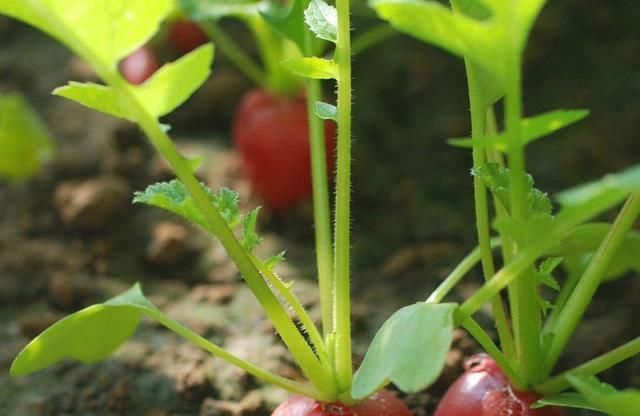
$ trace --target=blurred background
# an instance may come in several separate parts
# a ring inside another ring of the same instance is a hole
[[[218,361],[153,324],[144,322],[135,337],[106,362],[93,365],[63,364],[24,379],[10,379],[6,373],[14,356],[29,340],[58,319],[85,306],[100,302],[141,280],[150,298],[167,313],[236,353],[279,373],[295,377],[297,371],[219,244],[178,219],[160,211],[130,204],[133,192],[172,175],[135,126],[51,95],[52,90],[70,80],[95,80],[90,69],[59,44],[39,32],[14,21],[0,17],[0,95],[20,93],[51,136],[41,169],[22,179],[0,178],[0,375],[0,413],[4,415],[264,415],[284,394]],[[355,352],[362,355],[374,331],[396,308],[426,298],[432,289],[475,244],[470,152],[448,146],[445,138],[469,135],[468,107],[464,69],[460,60],[398,33],[389,36],[354,57],[353,272]],[[528,146],[528,167],[540,189],[552,193],[637,163],[640,158],[640,4],[630,1],[565,0],[549,2],[533,32],[527,52],[524,79],[525,114],[530,115],[561,108],[588,108],[592,113],[585,121]],[[205,156],[197,175],[215,190],[225,185],[239,192],[245,210],[261,203],[248,182],[229,139],[234,108],[252,85],[218,50],[211,78],[187,103],[162,121],[172,125],[172,136],[184,154]],[[636,273],[603,286],[561,365],[568,368],[639,335],[635,318],[640,312],[640,281]],[[287,260],[277,270],[286,281],[296,279],[295,291],[317,316],[311,204],[306,200],[282,212],[263,208],[259,225],[266,242],[259,249],[268,254],[287,250]],[[462,360],[478,347],[460,331],[441,380],[431,391],[407,397],[419,416],[429,414],[443,389],[459,372]],[[640,387],[640,358],[635,358],[607,372],[602,379],[616,385]],[[355,36],[380,23],[361,1],[354,8],[353,26]],[[162,63],[176,58],[178,53],[167,45],[164,30],[151,43]],[[223,22],[224,27],[255,56],[251,35],[235,22]],[[459,285],[453,298],[464,299],[480,284],[479,275]],[[326,97],[333,97],[333,86],[326,83]]]

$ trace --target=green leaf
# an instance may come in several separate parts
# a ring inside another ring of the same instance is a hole
[[[336,106],[328,103],[317,101],[315,104],[315,114],[320,118],[326,120],[332,120],[337,122],[338,117],[337,110]]]
[[[173,0],[118,0],[86,1],[60,0],[56,1],[46,0],[32,0],[30,1],[3,1],[0,5],[0,13],[5,14],[28,23],[53,36],[68,46],[82,56],[86,56],[88,52],[103,65],[115,68],[119,61],[130,54],[149,39],[157,30],[161,22],[173,8]]]
[[[522,139],[522,143],[526,145],[537,139],[547,136],[559,130],[577,122],[585,118],[589,114],[588,110],[557,110],[529,118],[525,118],[521,121]],[[478,147],[479,148],[490,148],[504,152],[508,151],[509,142],[507,136],[503,133],[495,135],[476,138],[465,137],[449,139],[448,143],[454,146],[466,148]]]
[[[601,243],[611,228],[611,224],[605,223],[589,223],[576,228],[566,235],[558,245],[550,250],[549,254],[562,256],[566,259],[562,264],[568,272],[581,274],[586,268]],[[628,271],[640,272],[640,236],[640,232],[632,230],[628,233],[613,257],[603,279],[610,280],[623,276]]]
[[[308,7],[304,13],[304,18],[306,23],[311,30],[319,38],[335,43],[337,43],[337,11],[335,7],[327,4],[324,0],[312,0]]]
[[[608,174],[601,179],[593,182],[578,186],[555,195],[555,199],[561,203],[564,207],[578,207],[586,202],[596,200],[606,203],[610,203],[616,201],[621,201],[629,194],[640,189],[640,165],[636,165],[625,170],[615,174]]]
[[[308,78],[317,79],[337,79],[338,75],[338,65],[332,60],[315,57],[306,57],[304,58],[300,58],[292,59],[281,62],[281,65],[288,70],[297,75]]]
[[[563,259],[562,257],[550,257],[546,259],[539,265],[537,275],[539,283],[540,283],[554,290],[559,291],[560,287],[558,283],[555,279],[552,274],[555,269],[562,263]]]
[[[530,407],[534,409],[542,408],[546,406],[552,406],[569,407],[581,409],[594,410],[599,410],[591,404],[583,395],[576,393],[564,393],[556,395],[542,398]]]
[[[205,229],[210,230],[209,225],[198,209],[194,201],[191,197],[182,183],[176,179],[169,182],[162,182],[151,185],[143,192],[136,192],[133,201],[135,203],[142,203],[158,207],[171,212],[199,225]],[[202,185],[210,199],[211,202],[218,210],[227,223],[231,226],[237,225],[240,220],[240,216],[238,206],[238,198],[236,193],[227,189],[223,188],[218,195],[214,194],[210,189]]]
[[[254,1],[232,0],[178,0],[180,9],[193,20],[200,21],[211,19],[216,20],[226,17],[235,17],[241,19],[252,19],[259,16],[260,12],[268,9],[269,5],[269,1]]]
[[[458,305],[452,303],[438,304],[420,302],[403,308],[394,313],[383,325],[374,338],[360,367],[355,374],[352,389],[352,396],[357,399],[366,397],[391,382],[405,392],[416,392],[423,389],[435,381],[444,367],[446,356],[451,344],[453,329],[453,314]]]
[[[130,87],[140,102],[152,116],[160,117],[169,113],[189,98],[209,76],[211,63],[213,59],[213,45],[206,44],[183,56],[179,60],[165,65],[157,71],[143,85]],[[90,83],[79,83],[71,81],[67,86],[60,87],[54,90],[53,94],[73,100],[87,107],[118,117],[134,121],[135,119],[122,100],[116,95],[111,87]]]
[[[37,173],[43,165],[51,158],[53,150],[53,142],[46,127],[38,115],[20,95],[0,96],[0,176],[13,180],[19,180],[31,177]]]
[[[274,267],[286,258],[285,257],[286,252],[285,251],[281,251],[281,252],[265,260],[264,263],[267,268],[273,270]]]
[[[386,20],[398,30],[444,49],[462,58],[468,58],[502,81],[506,79],[505,69],[505,44],[506,28],[501,26],[492,21],[488,22],[477,20],[461,13],[455,14],[450,9],[435,1],[411,0],[374,0],[369,3],[382,19]]]
[[[279,4],[274,1],[266,11],[260,13],[263,19],[278,33],[294,42],[302,52],[305,50],[305,36],[307,29],[304,23],[304,11],[308,4],[308,0],[292,0],[289,5]]]
[[[596,377],[592,376],[581,376],[567,375],[568,381],[598,410],[612,416],[637,416],[640,408],[640,391],[630,389],[619,391],[605,383],[600,383]]]
[[[258,214],[260,210],[260,206],[251,211],[242,219],[241,226],[242,234],[242,238],[241,242],[244,248],[251,252],[257,246],[262,242],[262,238],[257,234],[256,230],[256,226]]]
[[[142,294],[140,288],[137,284],[126,292],[102,304],[94,305],[68,316],[54,324],[29,343],[19,354],[12,364],[10,372],[12,376],[20,376],[27,375],[68,358],[87,363],[104,359],[133,334],[139,322],[142,313],[149,315],[150,310],[158,313],[154,306],[147,301]]]

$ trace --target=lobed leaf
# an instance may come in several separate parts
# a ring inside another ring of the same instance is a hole
[[[262,238],[257,234],[256,230],[257,218],[261,207],[257,207],[249,212],[246,216],[244,216],[241,222],[241,227],[242,237],[241,242],[245,249],[247,249],[250,253],[257,246],[262,242]]]
[[[304,13],[304,20],[313,33],[314,32],[318,38],[332,42],[337,44],[337,21],[338,21],[336,8],[328,4],[323,0],[312,0]]]
[[[161,22],[173,9],[173,0],[155,0],[151,2],[144,0],[87,0],[79,2],[72,0],[43,0],[17,1],[5,0],[0,3],[0,13],[23,21],[51,35],[84,57],[88,52],[103,65],[114,68],[121,59],[127,56],[153,36]]]
[[[385,322],[375,336],[360,367],[355,374],[351,394],[356,399],[367,397],[387,384],[391,381],[404,392],[416,392],[425,388],[435,381],[444,367],[446,356],[451,344],[453,329],[453,314],[458,305],[451,303],[437,304],[420,302],[400,309]]]
[[[525,118],[521,120],[522,143],[526,145],[533,141],[551,134],[559,130],[577,122],[589,115],[588,110],[557,110],[529,118]],[[466,148],[490,148],[507,153],[509,145],[508,138],[504,132],[496,135],[474,138],[466,137],[449,139],[448,143],[454,146]]]
[[[291,59],[281,62],[281,65],[291,72],[297,75],[308,78],[317,79],[338,79],[338,65],[332,60],[315,57],[306,57],[302,58]]]
[[[185,101],[205,82],[209,75],[214,53],[213,44],[208,44],[200,47],[183,56],[176,61],[165,65],[153,74],[146,82],[139,86],[130,86],[142,106],[154,117],[160,117],[171,112]],[[79,83],[71,81],[67,86],[60,87],[54,90],[53,94],[70,99],[90,108],[124,119],[135,121],[125,102],[115,93],[111,87],[92,83]]]
[[[315,114],[320,118],[324,120],[332,120],[337,122],[338,115],[336,106],[328,103],[318,101],[315,104]]]
[[[13,180],[25,179],[35,175],[42,166],[51,158],[53,150],[53,141],[46,126],[35,111],[29,105],[22,96],[17,95],[0,96],[0,176]]]

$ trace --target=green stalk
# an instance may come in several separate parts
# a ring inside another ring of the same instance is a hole
[[[632,227],[640,214],[640,192],[634,192],[627,200],[609,231],[593,257],[584,273],[557,319],[554,330],[554,336],[545,357],[543,368],[548,375],[556,363],[584,313],[603,278],[610,263],[628,232]]]
[[[319,285],[323,334],[325,338],[334,331],[333,322],[333,265],[331,223],[326,156],[324,121],[315,115],[315,103],[321,100],[321,85],[319,80],[309,79],[307,83],[306,95],[311,157],[313,200],[315,235],[316,261]],[[305,31],[305,56],[313,55],[314,41],[311,32]]]
[[[476,218],[476,228],[477,232],[484,278],[489,281],[495,273],[495,269],[490,239],[490,230],[488,200],[488,191],[482,179],[474,175],[474,202]],[[478,81],[476,77],[477,72],[469,61],[465,59],[465,63],[468,81],[468,88],[471,112],[472,138],[479,138],[485,136],[487,127],[486,122],[487,110],[483,103]],[[503,303],[499,294],[491,300],[491,309],[501,345],[510,359],[514,358],[514,341],[509,328]],[[474,146],[472,153],[474,169],[478,169],[486,163],[485,150]]]
[[[262,68],[259,67],[235,42],[216,22],[210,21],[204,21],[199,23],[200,26],[210,39],[214,41],[217,48],[219,48],[238,70],[258,85],[264,88],[267,88],[267,78]]]
[[[471,317],[469,317],[463,322],[461,324],[496,362],[515,387],[520,390],[524,389],[524,385],[522,381],[502,352],[494,343],[491,338],[477,322]]]
[[[530,268],[522,271],[523,275],[512,283],[509,299],[512,311],[511,316],[516,350],[518,361],[518,372],[522,377],[526,384],[536,381],[540,369],[539,365],[541,357],[540,339],[541,321],[539,306],[536,295],[538,288],[535,276]],[[511,52],[508,61],[505,104],[505,122],[506,132],[509,138],[508,160],[510,171],[509,181],[510,189],[510,202],[512,219],[516,221],[525,221],[528,216],[528,208],[526,203],[525,180],[526,172],[521,128],[522,110],[521,69],[521,53],[516,44],[515,36],[511,35]],[[516,5],[512,0],[510,17],[512,24],[516,21]],[[516,245],[517,252],[523,248]]]
[[[335,222],[334,289],[335,302],[334,307],[334,324],[336,336],[336,373],[340,392],[350,391],[352,379],[350,299],[350,212],[351,140],[351,64],[349,0],[337,0],[336,4],[338,19],[338,34],[335,55],[335,60],[338,66],[337,94],[338,127],[337,150],[337,157]]]
[[[480,250],[477,246],[460,262],[430,295],[425,302],[428,303],[438,303],[443,300],[453,287],[455,287],[462,278],[479,262],[481,257]]]
[[[576,367],[551,378],[535,386],[534,390],[544,395],[550,395],[558,393],[570,387],[570,383],[566,380],[566,375],[594,375],[610,368],[619,363],[640,353],[640,336],[633,340],[602,355]]]

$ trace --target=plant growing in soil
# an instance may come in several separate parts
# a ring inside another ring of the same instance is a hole
[[[174,62],[161,67],[140,86],[129,82],[119,72],[119,62],[146,42],[156,31],[160,22],[171,12],[172,0],[96,0],[74,3],[57,0],[35,0],[28,2],[1,2],[0,12],[28,23],[48,33],[69,47],[90,65],[105,84],[71,82],[53,93],[96,110],[137,123],[175,172],[177,179],[149,186],[145,191],[136,193],[134,201],[162,208],[185,218],[217,237],[235,263],[308,381],[292,380],[258,367],[228,352],[162,313],[143,294],[139,285],[101,304],[90,306],[59,321],[30,342],[13,361],[10,374],[17,376],[29,374],[67,358],[89,363],[106,358],[133,333],[143,315],[156,321],[209,352],[243,369],[254,376],[297,395],[276,409],[276,415],[331,415],[335,414],[374,415],[408,415],[412,414],[401,401],[382,388],[391,380],[408,388],[435,380],[443,365],[452,336],[455,304],[420,303],[403,309],[396,318],[395,330],[423,333],[409,344],[398,346],[394,360],[380,364],[389,375],[383,381],[373,380],[374,388],[356,398],[352,394],[352,376],[350,301],[350,233],[351,57],[348,0],[338,0],[336,9],[320,0],[293,2],[288,14],[275,22],[298,45],[312,45],[314,35],[336,45],[333,58],[323,58],[312,55],[309,48],[304,49],[305,56],[286,61],[284,67],[308,79],[307,98],[319,96],[319,79],[334,79],[337,83],[337,106],[317,101],[308,105],[309,119],[316,120],[315,113],[336,121],[338,126],[335,219],[335,229],[331,225],[323,139],[312,145],[317,266],[320,290],[322,329],[316,327],[290,287],[274,273],[273,266],[284,257],[281,253],[263,261],[252,252],[261,240],[255,230],[258,208],[244,215],[239,212],[237,194],[227,188],[215,193],[199,182],[193,173],[199,161],[185,158],[177,150],[167,134],[169,128],[158,120],[185,101],[208,77],[214,51],[211,44],[200,46]],[[316,136],[322,137],[322,122],[314,122]]]
[[[326,174],[311,175],[312,170],[322,170],[332,173],[335,148],[335,123],[330,120],[323,122],[320,118],[307,116],[309,107],[322,100],[319,80],[310,80],[304,85],[301,78],[289,72],[281,62],[319,54],[327,44],[318,37],[307,37],[301,25],[294,23],[303,21],[307,2],[292,2],[288,4],[264,0],[243,2],[230,1],[182,0],[178,3],[182,11],[201,27],[238,70],[258,86],[242,98],[235,112],[232,122],[232,139],[252,188],[268,207],[274,210],[285,210],[312,196],[312,178],[325,181],[314,185],[314,189],[327,188]],[[234,18],[242,22],[250,31],[256,42],[261,61],[260,65],[236,43],[218,22],[224,18]],[[310,146],[314,147],[315,160],[310,158]],[[323,17],[334,19],[331,23],[335,25],[335,14]]]
[[[497,415],[561,415],[565,412],[557,407],[530,408],[542,395],[546,399],[539,403],[560,406],[575,406],[576,395],[553,397],[572,385],[578,389],[581,401],[611,415],[638,414],[640,403],[637,395],[625,395],[626,405],[614,407],[603,404],[616,399],[618,393],[605,389],[597,389],[575,377],[596,374],[640,352],[640,338],[635,338],[623,345],[574,369],[551,376],[553,370],[601,282],[630,269],[638,270],[638,233],[630,231],[640,212],[640,165],[595,182],[555,195],[562,208],[554,214],[550,197],[534,187],[533,178],[526,173],[525,148],[527,144],[584,118],[588,113],[583,110],[559,110],[527,118],[523,117],[522,92],[522,57],[530,30],[545,0],[451,0],[451,9],[434,1],[396,0],[372,0],[371,4],[378,14],[398,30],[435,45],[464,59],[467,73],[471,114],[472,137],[452,139],[450,144],[472,149],[478,248],[466,258],[431,296],[427,302],[439,302],[473,264],[480,262],[487,283],[455,311],[455,323],[465,327],[489,354],[470,358],[463,376],[453,384],[439,405],[436,416]],[[369,393],[372,373],[380,372],[376,364],[394,353],[392,345],[368,355],[355,377],[354,397]],[[472,317],[487,301],[491,304],[499,346]],[[613,224],[588,223],[599,214],[621,203],[627,199]],[[492,106],[504,96],[504,131],[497,130]],[[552,275],[560,264],[567,270],[567,277],[561,287]],[[542,285],[558,293],[553,304],[540,293]],[[491,195],[494,211],[493,227],[498,235],[492,239],[489,205]],[[393,323],[393,316],[376,337],[387,338],[386,326]],[[493,250],[500,247],[501,265],[494,260]],[[502,301],[503,290],[508,300],[507,308]],[[402,336],[409,343],[413,332]],[[366,381],[358,379],[364,373]]]

